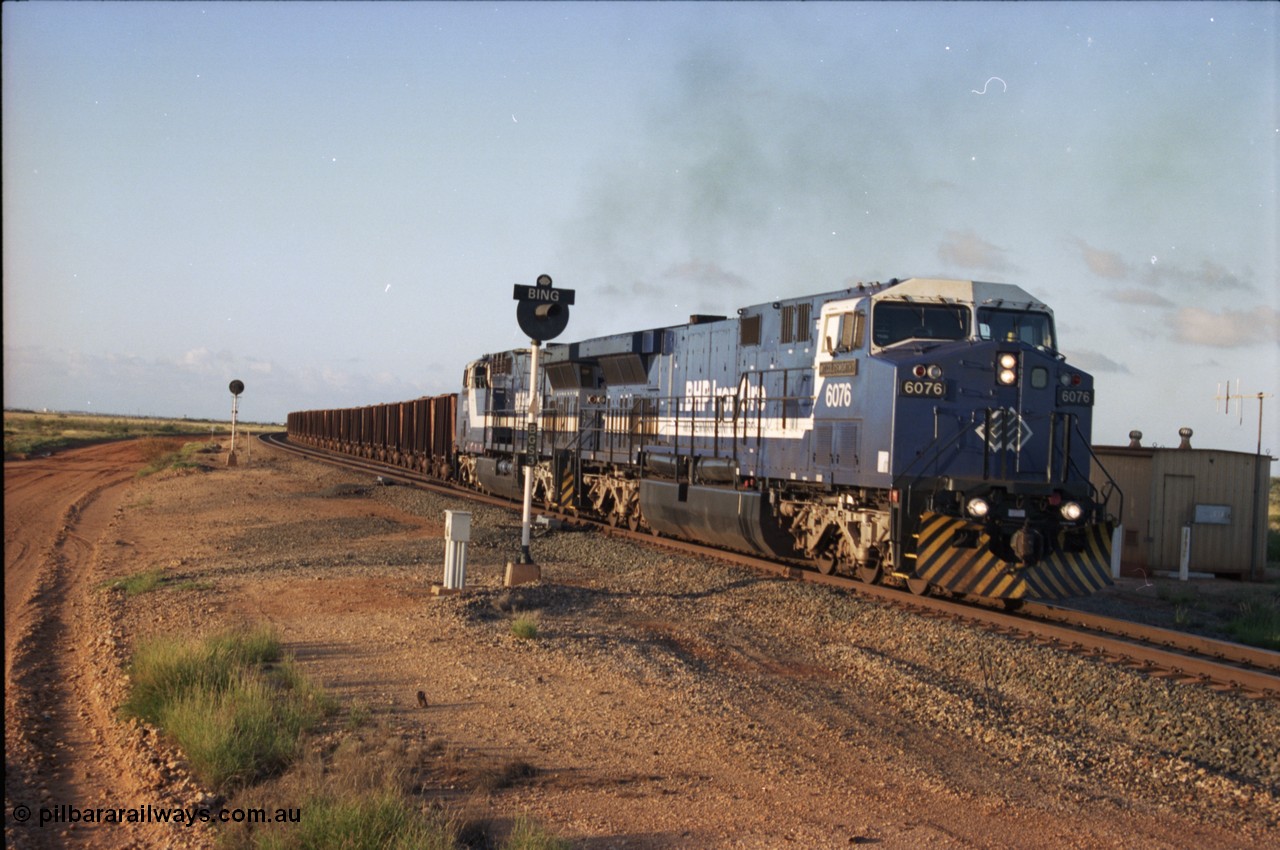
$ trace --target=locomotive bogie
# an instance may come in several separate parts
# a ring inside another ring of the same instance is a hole
[[[793,540],[796,553],[803,559],[815,562],[824,573],[855,573],[859,570],[878,570],[891,564],[886,563],[884,554],[888,549],[890,530],[890,516],[887,510],[874,504],[866,504],[852,493],[844,493],[836,497],[783,499],[778,502],[778,517]]]

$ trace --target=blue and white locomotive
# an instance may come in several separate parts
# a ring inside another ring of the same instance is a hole
[[[1109,583],[1110,517],[1089,478],[1093,380],[1058,353],[1052,310],[1016,285],[910,278],[746,307],[735,317],[693,316],[690,323],[543,347],[540,360],[541,431],[527,429],[529,349],[490,354],[467,365],[456,409],[457,474],[465,483],[514,496],[519,493],[522,464],[530,463],[538,500],[636,528],[814,565],[824,573],[849,573],[871,583],[889,579],[921,592],[931,588],[995,599],[1053,598],[1090,593]]]

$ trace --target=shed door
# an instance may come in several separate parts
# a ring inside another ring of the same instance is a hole
[[[1165,474],[1163,481],[1161,515],[1162,525],[1156,562],[1153,566],[1157,569],[1178,570],[1180,557],[1181,531],[1184,525],[1193,520],[1194,506],[1194,486],[1195,480],[1193,476]]]

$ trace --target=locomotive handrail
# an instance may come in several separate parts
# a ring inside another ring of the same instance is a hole
[[[760,446],[765,424],[788,420],[787,404],[795,404],[797,410],[803,410],[805,402],[812,401],[808,396],[744,397],[740,388],[737,394],[718,393],[644,397],[654,408],[638,411],[643,420],[656,419],[666,423],[668,430],[663,434],[642,426],[630,435],[640,438],[639,451],[649,454],[654,449],[674,458],[710,458],[740,461],[740,443],[754,440]],[[632,409],[622,405],[608,407],[607,412],[616,412],[619,416],[636,414],[635,406],[641,399],[634,399]],[[699,410],[710,414],[699,415]]]
[[[941,438],[937,437],[922,451],[894,478],[891,486],[897,490],[900,483],[917,463],[930,454],[930,450]],[[947,449],[956,442],[968,431],[962,426],[945,444],[940,446],[932,452],[931,459],[936,459]],[[923,472],[915,476],[912,483],[924,477]],[[973,424],[975,417],[971,411],[969,424]]]
[[[1106,478],[1113,492],[1119,494],[1119,509],[1118,520],[1123,523],[1124,493],[1115,480],[1093,450],[1089,440],[1085,438],[1080,429],[1078,417],[1075,422],[1076,429],[1093,461],[1097,463],[1100,470]],[[1094,487],[1089,475],[1084,475],[1085,480],[1089,482],[1091,492],[1098,493],[1098,488]],[[1102,505],[1105,509],[1110,498],[1109,493],[1103,497]],[[1077,466],[1075,471],[1080,472]],[[1095,502],[1098,500],[1095,495]]]
[[[903,505],[900,497],[894,500],[893,492],[901,494],[901,483],[915,465],[929,453],[934,444],[938,443],[940,437],[936,438],[893,479],[891,484],[890,533],[890,545],[893,552],[893,562],[898,569],[903,569],[903,539],[905,530],[902,526]],[[953,444],[966,432],[967,428],[961,427],[946,443],[933,452],[934,457],[938,456]],[[913,484],[923,478],[923,473],[919,473],[912,481],[909,490],[914,490]],[[975,412],[970,411],[970,425],[975,420]]]

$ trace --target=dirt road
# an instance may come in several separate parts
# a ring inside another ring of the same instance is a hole
[[[100,547],[114,545],[110,531],[154,445],[131,441],[75,449],[48,457],[5,463],[5,636],[6,844],[18,847],[64,847],[72,845],[112,848],[156,846],[170,838],[147,825],[62,823],[68,806],[84,811],[119,799],[164,801],[168,797],[147,786],[136,746],[113,714],[120,685],[119,656],[95,593]]]

